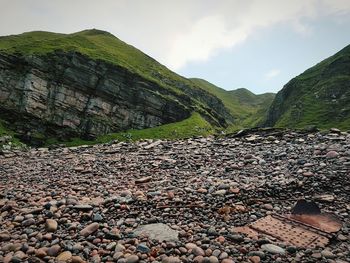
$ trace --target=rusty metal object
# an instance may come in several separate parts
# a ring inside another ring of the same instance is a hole
[[[311,228],[308,228],[296,222],[289,221],[289,218],[279,218],[279,216],[273,215],[275,216],[270,215],[256,221],[248,226],[240,227],[235,228],[235,231],[241,233],[248,235],[251,239],[258,239],[259,235],[264,235],[272,237],[288,245],[293,245],[293,246],[306,248],[325,247],[329,242],[329,237]]]
[[[312,226],[317,229],[318,229],[327,233],[333,233],[337,232],[341,229],[342,225],[341,221],[337,218],[330,214],[322,214],[318,215],[289,215],[289,219],[294,220],[298,222],[303,223],[307,225]]]
[[[299,200],[292,210],[292,214],[287,216],[289,219],[297,221],[316,228],[327,233],[334,233],[340,230],[342,226],[342,222],[338,218],[331,214],[327,213],[322,213],[315,202],[308,202],[304,200]]]
[[[256,240],[258,240],[259,236],[259,233],[248,226],[243,226],[241,227],[235,227],[234,230],[235,232],[247,235],[250,238]]]
[[[321,210],[320,209],[315,202],[307,202],[306,200],[302,199],[303,200],[298,200],[296,204],[292,209],[291,213],[294,214],[321,214]]]
[[[245,234],[251,238],[256,239],[261,235],[265,235],[276,239],[288,245],[292,245],[298,247],[309,248],[324,247],[329,243],[329,239],[333,237],[332,233],[339,231],[342,225],[341,221],[332,215],[328,214],[323,214],[315,203],[302,200],[297,202],[297,205],[292,209],[292,213],[284,216],[278,215],[270,215],[260,219],[246,226],[240,227],[233,229],[237,232]]]

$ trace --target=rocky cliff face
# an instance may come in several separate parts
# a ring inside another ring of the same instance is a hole
[[[121,67],[103,62],[94,60],[75,52],[70,53],[57,52],[43,56],[29,56],[0,54],[0,117],[9,120],[16,129],[25,132],[32,131],[44,134],[51,134],[63,136],[74,135],[91,137],[100,134],[133,128],[140,129],[177,121],[189,117],[191,112],[191,98],[184,96],[178,96],[170,91],[160,87],[156,83],[143,79],[139,76]]]
[[[105,31],[91,29],[69,34],[64,34],[40,31],[36,31],[15,35],[0,37],[0,122],[5,119],[11,125],[10,129],[17,134],[36,134],[36,138],[47,137],[67,139],[72,136],[87,138],[103,134],[131,129],[141,129],[179,121],[189,117],[194,112],[199,112],[209,123],[225,127],[233,118],[220,99],[194,85],[191,81],[178,75],[139,50]]]

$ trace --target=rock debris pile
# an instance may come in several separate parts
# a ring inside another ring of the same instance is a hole
[[[327,133],[267,132],[256,132],[237,137],[215,138],[194,138],[176,141],[155,141],[147,140],[134,143],[121,142],[102,145],[10,152],[4,152],[0,157],[0,262],[162,262],[166,263],[187,262],[227,263],[236,262],[350,262],[350,135],[334,129]],[[335,214],[343,223],[342,228],[326,247],[304,248],[285,244],[277,238],[268,238],[262,235],[254,239],[234,231],[235,227],[243,226],[267,215],[288,213],[298,199],[314,200],[323,211]]]

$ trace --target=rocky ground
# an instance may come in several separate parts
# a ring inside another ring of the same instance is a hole
[[[0,159],[0,262],[166,262],[223,262],[350,262],[350,134],[333,130],[332,132],[307,134],[291,132],[252,133],[239,137],[213,138],[196,138],[172,142],[168,141],[145,141],[134,143],[115,143],[85,147],[48,149],[12,152],[4,152]],[[316,201],[322,210],[336,214],[345,224],[326,248],[307,249],[284,245],[277,240],[260,237],[255,241],[233,231],[233,227],[244,225],[271,213],[283,214],[288,212],[299,198]],[[147,227],[152,234],[147,237],[139,226]]]

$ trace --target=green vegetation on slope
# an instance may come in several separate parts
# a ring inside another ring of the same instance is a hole
[[[11,136],[11,141],[10,139],[11,144],[15,145],[16,146],[20,146],[21,144],[21,143],[18,139],[13,136],[15,136],[15,132],[12,131],[7,128],[6,125],[5,121],[4,121],[0,119],[0,137],[5,136]],[[1,142],[0,144],[1,146]]]
[[[69,34],[64,34],[41,31],[37,31],[29,32],[18,35],[13,35],[0,37],[0,51],[11,54],[36,55],[46,55],[59,50],[66,52],[78,52],[93,59],[100,60],[125,68],[130,71],[156,83],[161,87],[168,90],[180,97],[184,97],[186,101],[188,101],[185,97],[190,98],[189,106],[194,110],[199,112],[214,124],[224,126],[231,121],[232,117],[226,109],[216,97],[200,88],[191,81],[173,72],[155,60],[134,47],[122,41],[113,35],[107,32],[95,29],[91,29],[75,33]]]
[[[89,56],[92,58],[104,60],[127,68],[132,71],[138,68],[140,72],[151,72],[155,67],[162,71],[162,65],[161,65],[132,46],[129,45],[107,32],[93,29],[95,30],[85,30],[77,33],[69,34],[63,34],[40,31],[29,32],[18,35],[15,35],[0,37],[0,49],[12,53],[16,52],[26,54],[46,54],[56,50],[71,51],[76,51]]]
[[[95,29],[69,34],[64,34],[41,31],[36,31],[24,33],[19,35],[15,35],[0,37],[0,51],[11,53],[31,54],[44,55],[59,50],[68,52],[73,51],[86,55],[94,59],[98,59],[127,68],[129,71],[134,72],[148,79],[158,82],[160,76],[166,78],[175,79],[179,81],[184,81],[185,79],[175,74],[153,59],[132,46],[122,41],[110,33]],[[173,89],[180,93],[180,90]]]
[[[236,89],[238,90],[227,91],[212,84],[205,80],[196,78],[190,79],[200,87],[221,99],[225,106],[228,108],[235,119],[234,123],[227,129],[230,131],[242,128],[247,128],[251,127],[258,126],[263,122],[267,111],[273,99],[275,94],[271,93],[267,93],[259,95],[257,95],[244,88]]]
[[[46,144],[49,145],[53,144],[62,143],[68,146],[72,146],[85,145],[100,143],[106,143],[114,140],[125,141],[135,141],[143,139],[176,139],[187,138],[195,136],[207,136],[214,133],[214,128],[204,119],[197,113],[193,113],[191,117],[182,121],[174,123],[163,125],[157,127],[139,130],[129,130],[125,132],[122,132],[104,135],[99,137],[93,141],[88,141],[77,138],[75,138],[68,142],[59,142],[55,139],[51,139],[47,140]]]
[[[0,136],[9,135],[10,135],[11,131],[10,131],[5,127],[4,122],[5,121],[0,120]]]
[[[350,129],[350,45],[341,51],[319,63],[293,79],[287,83],[284,87],[277,95],[271,106],[265,126],[271,126],[298,128],[302,128],[309,125],[314,125],[322,129],[337,127],[341,129]]]
[[[59,50],[68,52],[73,51],[86,55],[94,59],[99,59],[126,68],[130,71],[139,74],[145,78],[156,82],[164,87],[172,90],[180,94],[184,92],[181,88],[186,84],[192,89],[199,89],[191,81],[173,72],[149,56],[145,54],[136,48],[122,41],[110,33],[105,31],[95,29],[91,29],[75,33],[69,34],[65,34],[42,31],[37,31],[29,32],[17,35],[4,36],[0,37],[0,51],[10,53],[19,53],[28,55],[32,54],[43,55]],[[179,83],[179,85],[172,85],[175,83]]]

